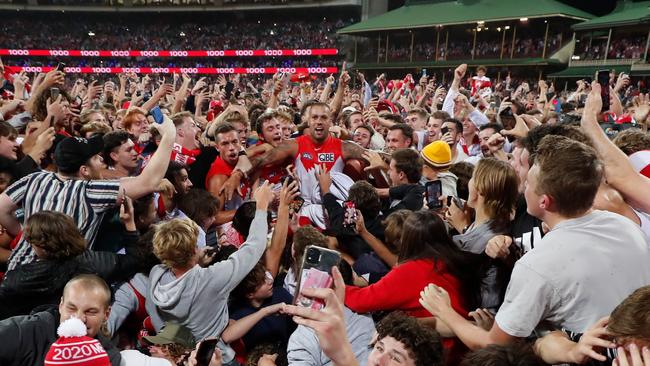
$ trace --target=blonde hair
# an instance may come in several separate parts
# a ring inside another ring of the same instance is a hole
[[[510,220],[510,216],[514,212],[518,195],[518,177],[513,167],[508,163],[492,158],[485,158],[480,160],[473,172],[473,176],[474,184],[477,190],[484,198],[484,203],[486,212],[492,220],[500,224],[507,224]]]
[[[84,136],[90,132],[94,135],[95,134],[101,134],[103,135],[108,133],[112,131],[112,129],[107,125],[103,123],[99,122],[91,122],[84,124],[80,131],[83,137]]]
[[[170,268],[188,268],[195,253],[199,229],[198,225],[191,220],[187,219],[174,219],[158,225],[155,230],[153,241],[153,251],[155,256],[166,266]]]

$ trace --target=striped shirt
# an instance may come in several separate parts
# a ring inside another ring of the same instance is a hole
[[[35,172],[15,182],[5,192],[14,204],[24,209],[25,222],[34,213],[47,210],[61,212],[71,217],[88,243],[90,250],[104,214],[109,209],[116,206],[119,193],[120,180],[88,180],[72,179],[62,180],[55,173],[47,172]],[[35,254],[23,236],[9,259],[8,271],[14,269],[17,265],[29,263],[35,260]]]

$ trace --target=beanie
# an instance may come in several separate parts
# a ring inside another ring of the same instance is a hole
[[[86,327],[84,323],[78,318],[72,317],[59,325],[57,332],[60,338],[52,344],[45,358],[44,365],[60,365],[73,366],[77,365],[90,366],[111,366],[110,360],[106,352],[98,340],[87,336]]]
[[[451,149],[447,143],[443,141],[439,140],[431,143],[424,147],[421,152],[421,156],[425,163],[431,166],[443,168],[451,165],[452,154],[451,153]]]

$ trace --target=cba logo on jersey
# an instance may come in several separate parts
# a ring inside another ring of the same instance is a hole
[[[333,153],[320,153],[316,156],[318,157],[318,162],[321,163],[333,163],[335,158],[335,154]]]

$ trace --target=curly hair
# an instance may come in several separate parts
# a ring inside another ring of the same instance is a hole
[[[408,355],[413,359],[415,366],[439,366],[443,365],[443,353],[441,341],[438,333],[427,327],[422,325],[414,318],[408,316],[402,312],[396,311],[388,315],[377,324],[377,342],[387,337],[391,337],[403,344],[408,352]]]
[[[489,366],[539,366],[546,365],[534,352],[531,344],[524,342],[517,342],[508,346],[490,345],[485,348],[474,351],[468,354],[459,365],[461,366],[472,366],[476,365]]]
[[[642,130],[636,128],[632,128],[620,132],[616,135],[612,141],[614,144],[628,156],[636,152],[650,149],[650,135]]]
[[[266,268],[262,262],[258,262],[253,268],[232,292],[231,299],[237,299],[243,301],[248,300],[247,296],[252,294],[264,283],[266,276]]]
[[[368,219],[377,217],[381,209],[381,204],[379,196],[373,186],[368,181],[356,181],[350,188],[348,194],[348,199],[354,202],[359,209],[366,220]]]
[[[24,238],[32,245],[42,249],[45,253],[46,259],[53,260],[62,260],[78,256],[86,250],[86,240],[80,232],[72,218],[62,213],[53,211],[41,211],[30,216],[26,223]]]
[[[312,226],[303,226],[296,230],[293,237],[294,265],[294,269],[297,274],[297,267],[301,264],[305,249],[308,245],[312,245],[327,248],[328,238]]]

